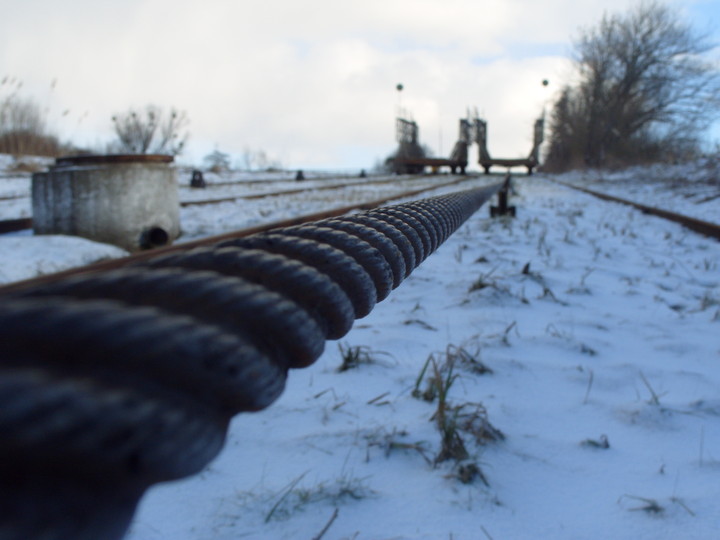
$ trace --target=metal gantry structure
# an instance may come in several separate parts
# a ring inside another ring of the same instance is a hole
[[[471,122],[466,119],[460,119],[458,139],[454,146],[449,158],[438,158],[426,156],[425,151],[419,143],[419,129],[416,122],[403,118],[396,118],[396,132],[399,145],[395,155],[389,161],[395,174],[420,174],[428,167],[438,170],[442,167],[448,167],[453,175],[458,171],[463,175],[468,164],[468,147],[472,143],[471,134]]]
[[[479,163],[484,170],[486,174],[489,174],[492,167],[497,166],[508,168],[517,167],[527,167],[528,174],[532,174],[534,169],[540,164],[540,147],[544,138],[544,117],[537,119],[534,124],[533,133],[533,145],[529,155],[525,158],[495,158],[491,157],[487,147],[488,133],[486,121],[476,117],[474,120],[475,131],[474,132],[474,138],[478,145],[479,151]]]
[[[487,144],[488,138],[487,121],[476,116],[460,119],[458,139],[453,148],[451,155],[447,158],[438,158],[428,157],[419,142],[419,129],[416,122],[402,118],[396,118],[396,130],[399,146],[396,152],[388,161],[396,174],[421,174],[429,166],[435,171],[443,167],[448,167],[453,175],[458,171],[464,175],[468,163],[468,149],[471,144],[478,143],[478,162],[487,175],[493,166],[504,167],[508,169],[515,167],[526,167],[529,175],[540,164],[540,149],[544,136],[544,117],[535,120],[533,131],[533,145],[528,156],[524,158],[495,158],[490,155]]]

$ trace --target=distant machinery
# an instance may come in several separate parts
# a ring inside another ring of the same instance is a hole
[[[528,174],[533,174],[533,169],[539,165],[539,148],[543,141],[544,125],[544,118],[542,117],[535,121],[533,135],[533,146],[529,155],[527,158],[506,159],[500,158],[492,158],[489,153],[487,147],[487,123],[486,121],[476,117],[474,121],[475,127],[474,137],[479,147],[479,163],[484,170],[488,175],[491,167],[495,165],[509,168],[519,166],[527,167]]]
[[[449,167],[453,175],[459,170],[464,175],[468,162],[468,147],[475,141],[478,145],[479,153],[478,162],[488,175],[492,166],[497,166],[509,168],[516,167],[526,167],[530,175],[540,162],[539,150],[543,141],[544,127],[544,117],[537,119],[534,124],[533,135],[533,146],[527,158],[494,158],[490,156],[487,146],[487,122],[476,115],[474,119],[460,119],[458,139],[454,146],[449,158],[434,158],[426,156],[425,151],[419,143],[419,130],[417,122],[400,117],[396,118],[396,138],[399,145],[397,151],[386,162],[396,174],[422,174],[427,166],[437,170],[442,167]]]
[[[393,170],[398,174],[417,174],[423,172],[424,166],[421,162],[425,159],[425,150],[418,144],[419,133],[419,129],[416,122],[402,118],[396,118],[396,139],[399,145],[395,155],[388,161],[392,162]]]
[[[455,173],[453,163],[460,167],[462,174],[465,174],[465,169],[468,162],[468,146],[472,143],[471,134],[471,122],[466,119],[459,119],[459,130],[458,141],[456,142],[451,154],[450,159],[452,172]]]
[[[441,167],[449,167],[453,175],[459,170],[464,175],[468,162],[468,147],[471,143],[471,121],[462,118],[459,123],[459,135],[449,158],[436,158],[426,157],[424,149],[418,144],[419,130],[416,122],[401,118],[396,118],[396,135],[399,146],[394,156],[388,159],[388,163],[392,166],[393,171],[398,174],[421,174],[427,166],[437,169]]]

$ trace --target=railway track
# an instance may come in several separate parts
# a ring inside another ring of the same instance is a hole
[[[269,184],[284,182],[298,182],[296,177],[288,176],[284,178],[258,178],[235,180],[226,181],[208,182],[206,188],[217,187],[226,187],[240,183],[243,185]],[[319,175],[311,173],[304,173],[304,181],[308,182],[317,181],[329,181],[343,179],[359,178],[360,174],[331,174]],[[371,182],[373,177],[378,175],[368,175],[363,178]],[[191,187],[188,183],[179,187]],[[388,175],[381,175],[385,177]]]
[[[354,182],[348,182],[336,184],[294,188],[291,189],[224,197],[203,200],[191,201],[180,201],[181,207],[213,204],[225,202],[232,202],[238,200],[252,200],[280,196],[291,195],[306,192],[331,190],[357,186],[373,186],[391,183],[397,183],[399,179],[393,178],[390,178],[377,181],[369,181],[366,179]],[[402,178],[403,181],[418,178],[418,175],[411,177],[406,177]]]
[[[345,186],[366,185],[374,185],[393,182],[397,182],[398,178],[384,178],[381,180],[374,180],[366,178],[360,181],[341,184],[336,184],[328,186],[316,186],[247,195],[236,197],[219,198],[217,201],[222,202],[226,200],[262,198],[264,196],[281,195],[295,193],[317,189],[332,189]],[[210,190],[217,187],[240,186],[245,187],[258,184],[274,184],[291,181],[293,180],[263,179],[239,181],[226,181],[210,183],[203,189]],[[30,193],[21,194],[5,195],[0,196],[0,201],[9,201],[30,198]],[[337,180],[343,178],[355,178],[350,176],[343,177],[338,176],[323,178],[307,178],[306,182]],[[206,201],[182,201],[181,205],[188,206],[196,204],[210,204],[215,200],[208,200]],[[198,190],[189,186],[181,185],[180,189]],[[400,180],[408,180],[422,175],[404,177]]]
[[[256,235],[242,231],[136,256],[51,279],[38,279],[2,289],[0,312],[0,422],[4,436],[0,456],[0,526],[4,540],[30,540],[70,538],[77,540],[119,540],[124,534],[140,497],[150,485],[198,473],[221,451],[231,417],[239,413],[260,410],[274,402],[283,391],[289,369],[308,367],[321,355],[326,339],[338,339],[349,331],[354,320],[365,316],[505,184],[496,184],[380,208],[380,200],[362,204],[371,210],[351,215],[322,214],[318,220],[298,226],[283,225]],[[407,197],[438,186],[404,193]]]
[[[326,185],[316,185],[284,190],[246,195],[235,197],[218,198],[217,200],[211,199],[204,201],[183,201],[180,205],[187,206],[198,204],[210,204],[214,202],[222,202],[227,200],[260,198],[267,196],[290,194],[313,190],[322,190],[361,185],[375,185],[415,179],[424,175],[413,175],[400,178],[392,177],[383,177],[379,180],[373,180],[367,177],[357,181]],[[246,187],[258,184],[275,184],[289,182],[298,182],[293,180],[284,180],[258,179],[258,180],[214,182],[206,185],[202,190],[211,190],[218,187],[227,187],[231,186]],[[0,195],[0,201],[9,201],[29,198],[31,194]],[[307,178],[304,182],[308,183],[320,181],[327,182],[344,178],[348,179],[353,177],[333,177],[323,178]],[[196,191],[199,189],[184,185],[180,185],[179,189]]]
[[[625,199],[592,190],[555,179],[550,178],[548,179],[560,185],[588,194],[605,201],[618,203],[630,206],[644,213],[665,219],[679,224],[689,229],[706,236],[720,240],[720,225],[666,210],[653,207]]]

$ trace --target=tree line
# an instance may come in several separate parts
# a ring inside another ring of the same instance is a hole
[[[684,22],[679,13],[663,4],[654,1],[643,2],[624,14],[606,14],[598,25],[581,31],[574,43],[574,64],[577,82],[564,86],[553,106],[550,116],[550,134],[545,163],[546,170],[561,171],[584,166],[597,167],[619,166],[667,160],[679,160],[691,158],[701,150],[701,136],[720,112],[720,86],[718,78],[718,66],[706,58],[714,46]]]
[[[52,133],[47,125],[46,116],[39,105],[31,99],[24,97],[21,92],[23,84],[21,80],[4,75],[0,82],[0,152],[15,155],[26,155],[31,154],[56,157],[71,150],[70,146],[60,142],[59,138]]]

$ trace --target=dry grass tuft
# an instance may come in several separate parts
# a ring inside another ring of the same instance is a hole
[[[362,365],[378,364],[383,362],[377,357],[382,356],[390,356],[385,352],[372,350],[366,346],[351,346],[340,343],[338,346],[342,360],[341,365],[337,368],[337,372],[344,372],[351,369],[355,369]]]
[[[580,444],[585,447],[600,449],[609,449],[610,447],[608,436],[604,434],[597,439],[589,439],[583,440]]]
[[[430,402],[437,402],[436,409],[430,420],[434,422],[441,436],[440,448],[434,460],[435,465],[447,461],[454,461],[455,467],[452,476],[465,483],[479,479],[488,486],[487,480],[468,450],[468,443],[470,439],[478,446],[482,446],[490,442],[504,440],[504,434],[489,422],[487,411],[482,403],[466,402],[456,405],[449,403],[449,393],[453,385],[460,375],[455,371],[459,366],[466,365],[476,373],[492,372],[474,356],[461,347],[448,346],[443,354],[429,356],[418,377],[412,395],[417,398]],[[422,380],[426,380],[426,389],[421,391]]]

